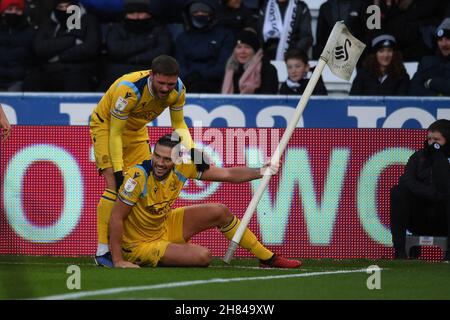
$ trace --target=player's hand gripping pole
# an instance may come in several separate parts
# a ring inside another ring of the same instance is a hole
[[[277,163],[281,157],[303,112],[319,78],[327,62],[321,57],[314,71],[296,108],[294,116],[290,121],[286,130],[283,135],[279,144],[271,159],[271,164]],[[230,243],[223,261],[228,264],[231,260],[235,251],[236,250],[244,232],[247,227],[260,200],[270,180],[271,176],[270,174],[265,174],[262,179],[243,217],[239,226]]]
[[[326,64],[328,64],[332,72],[339,77],[349,80],[358,59],[364,49],[365,45],[351,35],[342,21],[338,21],[335,25],[330,35],[326,45],[321,55],[317,65],[296,108],[294,116],[290,121],[286,130],[283,135],[279,144],[271,159],[271,164],[277,163],[281,157],[302,114],[321,74]],[[268,185],[271,175],[265,174],[244,215],[239,226],[230,243],[223,261],[228,264],[231,260],[240,242],[244,232],[255,211],[264,191]]]

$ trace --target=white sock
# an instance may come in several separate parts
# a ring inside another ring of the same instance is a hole
[[[108,244],[98,243],[98,245],[96,255],[99,256],[103,255],[108,252],[111,250],[109,250],[109,246]]]

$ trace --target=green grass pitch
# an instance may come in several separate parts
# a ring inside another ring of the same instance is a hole
[[[142,299],[239,300],[269,300],[328,299],[450,299],[450,264],[441,262],[372,260],[303,260],[304,264],[299,270],[260,269],[255,259],[233,259],[231,266],[227,266],[219,259],[215,259],[209,268],[156,268],[126,269],[106,269],[95,266],[91,258],[64,258],[46,257],[0,256],[0,299]],[[380,267],[380,289],[369,290],[367,286],[368,278],[373,274],[368,274],[365,269],[373,264]],[[67,286],[68,278],[75,274],[67,272],[69,265],[77,265],[80,269],[80,289],[69,290]]]

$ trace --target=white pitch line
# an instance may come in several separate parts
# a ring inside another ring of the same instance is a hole
[[[309,277],[327,275],[337,274],[358,273],[367,272],[366,267],[365,269],[347,270],[342,270],[323,272],[302,273],[282,275],[251,277],[227,278],[219,278],[204,280],[198,280],[167,283],[152,285],[113,288],[109,289],[96,290],[74,293],[55,295],[38,298],[32,298],[30,299],[47,300],[58,300],[75,299],[103,295],[109,295],[126,292],[131,292],[171,288],[191,286],[216,283],[224,283],[245,281],[277,279],[292,278]]]
[[[73,263],[69,262],[65,263],[61,262],[56,262],[52,263],[46,262],[9,262],[3,261],[5,262],[0,262],[0,265],[46,265],[50,266],[55,265],[65,265],[69,266],[69,265],[88,266],[96,266],[94,262],[92,263]]]

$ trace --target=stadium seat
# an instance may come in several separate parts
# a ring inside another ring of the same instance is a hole
[[[356,75],[356,71],[353,71],[350,81],[346,81],[339,78],[332,73],[328,67],[325,67],[322,73],[322,78],[329,94],[336,95],[347,95],[351,88],[352,82]],[[270,64],[274,65],[277,70],[278,80],[281,83],[286,81],[288,75],[287,72],[287,68],[285,62],[281,60],[272,60]],[[312,60],[309,63],[310,67],[315,67],[318,61]],[[307,76],[310,77],[311,73]]]
[[[282,60],[271,60],[271,64],[277,69],[277,74],[279,83],[285,82],[288,76],[287,71],[286,63]]]
[[[406,238],[406,242],[405,247],[407,256],[409,257],[410,255],[410,250],[412,247],[429,246],[436,246],[440,248],[443,252],[444,254],[447,249],[447,244],[448,238],[446,237],[425,236],[413,235],[407,235]]]
[[[322,73],[322,78],[325,85],[329,94],[336,95],[348,95],[351,88],[352,83],[356,75],[356,70],[354,70],[351,77],[349,81],[341,79],[333,74],[326,65]],[[317,65],[317,61],[309,61],[310,66],[313,67]]]

